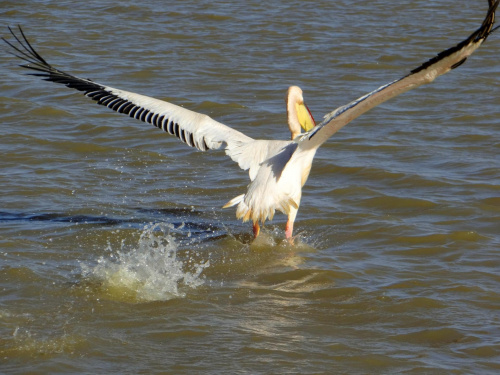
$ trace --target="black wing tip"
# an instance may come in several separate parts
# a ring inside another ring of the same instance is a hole
[[[24,68],[31,69],[39,71],[43,71],[50,75],[50,72],[55,70],[34,48],[29,41],[20,25],[18,25],[18,34],[10,26],[6,26],[15,41],[10,41],[2,37],[2,39],[11,49],[9,53],[28,64],[19,65]]]
[[[102,89],[102,86],[90,80],[80,78],[56,69],[43,58],[35,49],[29,41],[20,25],[18,25],[19,34],[9,26],[7,26],[14,40],[10,41],[5,38],[1,38],[11,49],[9,53],[23,61],[19,66],[32,71],[26,75],[31,75],[41,77],[45,80],[66,85],[67,87],[76,89],[82,91]]]
[[[489,35],[493,33],[499,26],[493,28],[495,21],[495,13],[500,3],[500,0],[488,0],[489,4],[489,9],[484,21],[480,28],[476,31],[478,34],[475,41],[481,41],[479,40],[485,41]]]
[[[490,34],[500,27],[500,25],[494,28],[493,27],[495,20],[495,12],[500,2],[500,0],[488,0],[489,4],[489,9],[480,27],[466,39],[455,46],[441,52],[436,56],[411,71],[410,75],[414,74],[426,69],[437,62],[459,50],[471,44],[484,42]],[[454,69],[463,64],[467,60],[465,58],[454,64],[450,69]]]

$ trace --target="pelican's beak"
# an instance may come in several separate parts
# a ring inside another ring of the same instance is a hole
[[[301,126],[305,131],[309,131],[315,127],[315,121],[309,109],[305,104],[306,103],[297,103],[296,106],[298,119]]]

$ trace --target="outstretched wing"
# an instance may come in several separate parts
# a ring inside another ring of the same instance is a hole
[[[489,0],[489,10],[480,28],[459,44],[440,53],[436,56],[412,71],[407,75],[400,79],[384,85],[344,106],[338,108],[325,116],[323,121],[312,130],[301,137],[299,142],[305,147],[317,147],[323,143],[331,136],[347,124],[367,111],[392,98],[426,83],[430,83],[437,77],[461,65],[486,39],[494,30],[495,12],[500,0]]]
[[[16,45],[2,38],[14,50],[13,55],[27,62],[22,67],[36,71],[28,75],[40,76],[45,80],[66,85],[66,86],[83,92],[86,96],[91,98],[99,104],[107,107],[136,119],[149,123],[175,136],[185,143],[202,151],[221,148],[223,142],[227,144],[226,151],[233,159],[241,165],[242,161],[227,152],[253,140],[244,134],[218,122],[206,115],[198,113],[164,101],[131,92],[117,89],[94,82],[90,80],[77,77],[59,70],[50,65],[31,45],[19,25],[20,38],[8,27],[18,44]]]

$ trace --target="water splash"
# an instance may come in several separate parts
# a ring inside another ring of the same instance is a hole
[[[202,274],[203,270],[210,266],[209,261],[198,263],[190,258],[183,260],[178,257],[178,246],[173,235],[174,226],[166,223],[158,223],[145,226],[136,245],[131,248],[122,241],[121,250],[115,251],[108,245],[108,251],[111,255],[99,257],[97,265],[93,267],[82,265],[82,273],[85,278],[98,282],[109,298],[136,301],[155,301],[168,300],[174,298],[185,297],[187,289],[193,289],[203,285],[204,281]]]

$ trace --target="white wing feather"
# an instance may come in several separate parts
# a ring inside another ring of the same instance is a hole
[[[118,98],[123,99],[150,112],[147,115],[137,114],[133,117],[140,119],[144,116],[144,121],[149,122],[171,134],[175,135],[190,146],[195,147],[203,151],[209,149],[219,149],[224,142],[229,149],[239,145],[253,141],[252,138],[213,119],[207,115],[195,112],[165,101],[134,93],[109,87],[103,87],[103,90],[108,92]]]

